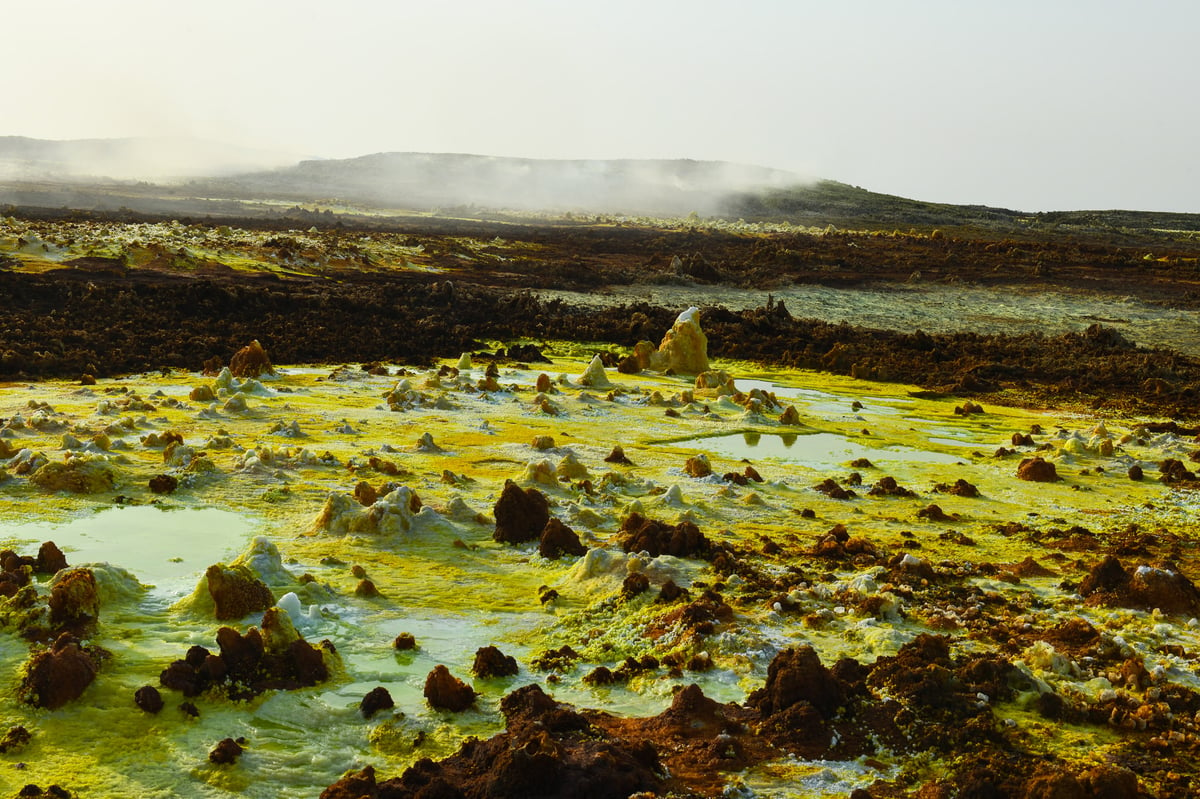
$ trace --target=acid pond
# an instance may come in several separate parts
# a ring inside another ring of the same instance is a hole
[[[53,539],[73,567],[88,564],[100,589],[98,617],[81,642],[103,650],[94,682],[63,706],[48,710],[20,700],[29,662],[47,645],[10,598],[0,597],[0,727],[26,729],[30,739],[0,752],[0,794],[57,783],[80,796],[313,797],[348,770],[374,765],[381,777],[397,776],[418,759],[450,756],[470,736],[487,738],[504,729],[499,700],[519,686],[536,682],[561,701],[631,717],[658,714],[691,682],[717,701],[740,702],[762,685],[774,655],[787,646],[810,644],[826,664],[847,656],[870,664],[927,631],[949,635],[956,652],[1009,652],[1009,637],[971,624],[979,605],[1010,629],[1046,630],[1082,614],[1162,681],[1190,685],[1200,636],[1188,617],[1082,605],[1076,588],[1100,550],[1063,550],[1050,544],[1085,527],[1101,539],[1134,524],[1195,540],[1191,494],[1125,476],[1134,465],[1151,475],[1164,458],[1186,458],[1194,443],[1124,421],[992,407],[969,416],[905,387],[722,362],[740,390],[769,398],[755,405],[666,374],[585,376],[588,348],[563,345],[541,369],[477,366],[468,358],[430,370],[392,364],[384,376],[353,367],[288,369],[254,382],[182,372],[105,380],[92,387],[56,382],[0,386],[0,544],[26,556]],[[250,575],[306,641],[323,647],[327,678],[311,686],[267,688],[251,698],[219,684],[190,697],[159,683],[162,672],[196,645],[217,653],[217,630],[263,625],[263,609],[219,620],[207,573],[215,565]],[[807,796],[836,796],[921,765],[881,745],[869,759],[823,762],[784,757],[727,779],[745,795],[775,796],[799,784]],[[542,558],[536,541],[514,545],[493,541],[495,505],[508,480],[545,496],[550,514],[576,533],[587,554]],[[702,553],[625,552],[622,524],[634,514],[671,525],[692,521],[708,539],[742,553],[741,572],[721,575]],[[1064,695],[1101,696],[1097,675],[1064,664],[1040,644],[1016,655],[1031,678]],[[440,664],[479,693],[465,712],[434,709],[424,698],[425,677]],[[817,544],[839,526],[874,547],[877,557],[818,558]],[[476,650],[495,645],[519,666],[513,677],[473,676]],[[1037,454],[1056,466],[1059,482],[1031,483],[1016,479],[1019,461]],[[1017,731],[1038,729],[1026,697],[997,710]],[[358,704],[375,687],[386,687],[396,704],[365,719]],[[244,739],[236,763],[213,764],[207,755],[224,738]],[[688,620],[708,591],[729,608],[704,624]],[[157,686],[165,703],[158,714],[139,709],[133,694],[143,686]],[[47,602],[55,578],[41,573],[31,581],[38,603]],[[856,499],[837,499],[816,489],[828,481],[857,490]],[[1083,743],[1101,754],[1121,741],[1095,733]],[[703,453],[713,473],[690,477],[686,462]],[[1023,579],[1011,570],[1031,556],[1044,571]],[[1194,549],[1180,545],[1178,565],[1194,574]],[[750,466],[763,479],[723,479]],[[629,591],[630,575],[645,576],[646,591]],[[402,633],[416,641],[413,650],[393,646]],[[659,600],[669,582],[687,593]],[[1054,738],[1030,734],[1050,751]]]

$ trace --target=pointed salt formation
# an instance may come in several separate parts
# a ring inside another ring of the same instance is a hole
[[[602,362],[599,355],[595,355],[580,378],[580,385],[596,388],[608,388],[613,385],[608,379]]]
[[[666,333],[657,351],[650,355],[650,367],[664,371],[669,370],[682,374],[697,375],[709,370],[709,363],[707,353],[707,339],[699,325],[699,309],[693,306],[679,315],[671,330]]]
[[[469,353],[463,353],[457,363],[456,367],[460,372],[473,368],[473,363]]]

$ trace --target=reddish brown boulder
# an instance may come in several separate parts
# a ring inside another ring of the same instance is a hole
[[[917,496],[914,492],[899,485],[893,476],[884,476],[872,487],[868,493],[869,496],[892,496],[906,498],[911,498]]]
[[[498,542],[522,543],[538,539],[550,519],[549,505],[545,496],[535,488],[522,489],[509,479],[505,485],[493,509],[496,525],[492,538]]]
[[[264,611],[274,605],[274,599],[269,588],[246,568],[241,566],[228,567],[222,564],[214,564],[206,570],[207,587],[215,605],[215,616],[217,620],[229,620],[242,618],[251,613]]]
[[[539,547],[539,555],[548,559],[557,559],[563,555],[580,556],[587,554],[587,547],[582,544],[577,534],[569,527],[556,518],[551,517],[541,532]]]
[[[445,666],[439,664],[428,675],[424,688],[424,695],[430,705],[436,709],[443,709],[455,712],[462,712],[474,704],[476,693],[474,689],[452,675]]]
[[[29,662],[19,692],[24,701],[33,705],[53,710],[79,698],[87,687],[93,682],[98,672],[98,661],[94,655],[80,646],[79,641],[70,635],[64,634],[57,639],[51,649],[36,653]]]
[[[959,478],[953,484],[941,483],[935,485],[934,490],[935,492],[968,498],[976,498],[980,496],[978,488],[964,479]]]
[[[957,514],[951,515],[946,513],[936,504],[932,504],[918,511],[917,516],[919,518],[934,522],[954,521],[958,518]]]
[[[832,499],[842,500],[853,499],[858,495],[852,490],[843,488],[832,478],[827,478],[813,488],[819,492]]]
[[[517,662],[514,657],[506,655],[496,647],[491,645],[477,650],[472,668],[472,672],[479,677],[502,677],[516,675],[519,671]]]
[[[1054,464],[1045,460],[1039,456],[1023,459],[1018,466],[1017,477],[1022,480],[1037,482],[1055,482],[1061,479],[1057,474]]]
[[[229,370],[235,377],[244,378],[256,378],[264,374],[274,374],[274,370],[265,350],[257,340],[253,340],[250,344],[237,351],[230,360]]]

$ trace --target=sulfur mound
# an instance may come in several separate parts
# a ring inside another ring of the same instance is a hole
[[[95,624],[99,615],[99,599],[96,581],[92,571],[86,568],[76,568],[56,576],[49,599],[50,619],[52,625],[77,629]]]
[[[264,374],[276,374],[265,350],[256,339],[249,344],[237,351],[230,360],[229,369],[233,376],[240,378],[256,378]]]
[[[441,521],[441,517],[432,509],[424,506],[417,493],[407,486],[398,486],[382,496],[377,496],[369,506],[364,507],[361,500],[370,498],[365,490],[358,490],[358,498],[351,494],[335,492],[328,495],[325,505],[310,526],[309,532],[313,534],[324,532],[332,534],[376,534],[387,535],[406,534],[428,529]]]
[[[94,494],[107,492],[114,489],[116,482],[116,473],[103,460],[72,456],[63,462],[54,462],[46,463],[31,474],[29,478],[31,483],[46,491],[68,491],[79,494]]]
[[[679,315],[672,327],[665,335],[657,350],[646,353],[646,362],[641,366],[662,371],[672,371],[679,374],[698,375],[709,370],[709,363],[707,353],[707,338],[701,329],[699,322],[699,308],[692,307]]]

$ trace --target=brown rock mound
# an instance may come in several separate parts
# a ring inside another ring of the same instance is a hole
[[[161,686],[179,691],[189,698],[212,688],[224,688],[232,699],[246,699],[270,689],[288,690],[315,685],[328,679],[329,673],[323,653],[334,653],[333,645],[325,640],[319,648],[314,647],[297,634],[283,611],[273,608],[263,615],[262,628],[250,627],[244,635],[229,627],[219,628],[216,638],[220,653],[216,656],[204,647],[192,646],[183,659],[175,661],[160,674]]]
[[[633,513],[622,522],[619,540],[620,545],[625,552],[646,552],[652,557],[666,554],[678,557],[706,556],[711,553],[712,547],[711,543],[693,522],[685,521],[673,525],[646,518],[637,513]]]
[[[747,699],[747,705],[757,709],[765,716],[783,711],[800,702],[806,702],[811,705],[826,719],[832,718],[843,700],[842,692],[838,683],[824,666],[813,648],[807,645],[797,648],[789,648],[778,653],[770,664],[765,686],[752,692]]]
[[[36,706],[54,710],[78,698],[96,677],[99,667],[98,650],[81,648],[79,640],[65,633],[57,639],[51,649],[39,652],[32,657],[28,664],[19,691],[23,701]]]
[[[556,518],[551,517],[541,532],[539,544],[539,555],[548,559],[557,559],[563,555],[578,556],[587,554],[587,547],[582,544],[577,534],[569,527]]]
[[[65,556],[52,540],[41,543],[34,567],[34,572],[45,574],[54,574],[68,566]]]
[[[1079,593],[1086,598],[1087,604],[1125,607],[1146,610],[1160,609],[1165,614],[1200,615],[1200,593],[1192,581],[1172,567],[1138,566],[1131,574],[1115,556],[1109,555],[1093,567],[1080,585]]]
[[[238,757],[243,754],[244,750],[240,743],[231,738],[226,738],[219,742],[209,754],[208,758],[211,763],[222,765],[227,765],[235,763]]]
[[[487,646],[477,650],[472,668],[472,672],[479,677],[500,677],[516,675],[519,671],[517,662],[514,657],[506,655],[494,646]]]
[[[239,619],[251,613],[264,611],[272,606],[274,599],[269,588],[244,566],[226,566],[222,564],[214,564],[206,570],[207,587],[215,605],[215,616],[217,620],[228,620]]]
[[[420,797],[457,797],[461,799],[623,799],[639,793],[657,794],[664,784],[655,747],[645,741],[632,741],[592,726],[586,718],[547,696],[537,685],[528,685],[506,696],[500,704],[508,725],[505,731],[485,741],[469,740],[454,755],[437,762],[426,759],[417,762],[400,777],[378,782],[372,767],[348,774],[321,794],[322,799],[358,799],[365,796],[404,799]]]
[[[443,709],[455,712],[462,712],[474,704],[476,693],[474,689],[452,675],[445,666],[438,664],[427,677],[424,688],[424,695],[430,705],[436,709]]]
[[[1023,459],[1018,466],[1017,475],[1020,480],[1039,482],[1055,482],[1061,479],[1057,474],[1054,464],[1045,460],[1039,456]]]
[[[515,483],[508,479],[493,509],[496,525],[492,538],[499,542],[522,543],[538,539],[550,519],[548,502],[543,494],[535,488],[522,489]]]
[[[377,712],[381,710],[393,708],[396,705],[388,690],[382,686],[378,686],[367,693],[360,703],[360,712],[364,718],[369,719]]]
[[[93,624],[98,620],[99,610],[99,600],[95,578],[90,569],[79,568],[68,572],[54,584],[49,598],[50,620],[53,625],[60,627],[82,628]]]

